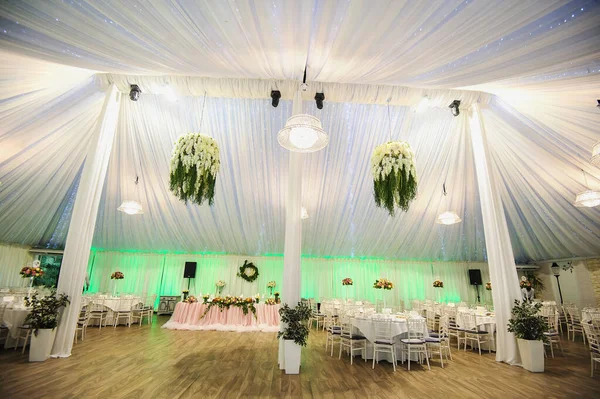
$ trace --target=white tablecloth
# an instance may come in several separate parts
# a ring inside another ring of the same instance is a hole
[[[4,324],[9,328],[9,334],[5,342],[5,348],[11,348],[15,346],[15,343],[19,333],[19,329],[24,323],[25,319],[30,312],[30,309],[24,308],[14,308],[8,309],[8,307],[5,311],[3,319]]]

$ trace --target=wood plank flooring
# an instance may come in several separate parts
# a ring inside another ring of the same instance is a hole
[[[325,335],[321,332],[311,334],[308,347],[303,350],[302,371],[299,376],[286,376],[277,366],[277,342],[274,333],[242,333],[207,331],[172,331],[158,328],[169,318],[160,316],[153,326],[89,329],[87,338],[75,346],[71,357],[67,359],[51,359],[43,363],[27,363],[27,356],[11,350],[0,349],[0,398],[278,398],[424,398],[539,398],[600,397],[600,370],[594,378],[590,378],[589,356],[582,342],[565,343],[565,356],[547,360],[545,373],[535,374],[494,361],[494,355],[452,351],[454,359],[442,370],[438,361],[433,361],[431,372],[413,364],[409,373],[401,364],[394,373],[391,364],[383,361],[372,370],[370,362],[365,363],[359,359],[351,366],[348,357],[331,357],[324,352]]]

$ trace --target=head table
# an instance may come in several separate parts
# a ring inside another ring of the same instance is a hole
[[[253,331],[274,332],[279,331],[280,317],[278,312],[280,307],[280,304],[272,305],[261,303],[254,305],[256,309],[256,318],[250,310],[245,316],[241,308],[233,306],[222,310],[215,306],[211,308],[204,318],[201,319],[208,307],[208,304],[200,303],[191,303],[179,302],[176,306],[175,310],[169,321],[162,326],[162,328],[180,330],[211,330],[245,332]]]

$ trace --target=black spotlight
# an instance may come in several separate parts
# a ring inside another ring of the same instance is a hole
[[[460,100],[454,100],[449,106],[449,107],[451,110],[453,116],[457,117],[460,113],[459,107],[461,102]]]
[[[135,101],[136,101],[139,99],[141,92],[141,91],[138,85],[134,84],[130,85],[130,92],[129,94],[130,100]]]
[[[316,100],[316,104],[318,109],[322,109],[323,107],[323,102],[325,99],[324,93],[316,93],[315,97],[313,98]]]
[[[271,92],[272,104],[273,107],[277,107],[278,106],[281,95],[280,91],[276,90],[272,90]]]
[[[600,99],[598,99],[597,102],[597,104],[598,102],[597,107],[600,108]]]

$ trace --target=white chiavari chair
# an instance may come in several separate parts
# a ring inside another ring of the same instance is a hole
[[[561,340],[559,332],[557,328],[558,320],[558,314],[555,310],[555,313],[544,316],[547,321],[549,329],[548,332],[543,333],[549,341],[544,343],[544,346],[549,346],[551,351],[552,358],[554,358],[554,354],[553,347],[555,343],[560,348],[561,352],[564,356]]]
[[[402,363],[404,363],[405,358],[408,362],[408,371],[410,371],[411,355],[414,354],[418,354],[420,365],[423,361],[423,357],[426,360],[429,371],[430,369],[429,359],[428,355],[426,342],[424,336],[424,330],[426,327],[426,321],[422,319],[407,319],[408,327],[408,337],[400,340],[402,344],[402,354],[403,352]]]
[[[109,310],[104,304],[105,299],[101,297],[95,297],[97,298],[92,298],[89,304],[90,308],[90,317],[88,323],[92,321],[98,321],[99,330],[103,327],[103,323],[105,327],[106,325],[109,314]]]
[[[126,324],[131,328],[132,318],[132,313],[133,299],[127,298],[120,298],[117,302],[116,309],[113,309],[113,326],[115,329],[118,324],[120,319],[126,319]]]
[[[569,320],[568,329],[568,334],[571,333],[572,335],[572,340],[574,343],[576,334],[579,333],[582,335],[583,342],[585,343],[586,338],[584,334],[582,325],[581,320],[580,312],[576,306],[567,307],[567,312]]]
[[[317,331],[319,329],[319,325],[323,326],[324,316],[323,314],[318,311],[318,306],[317,304],[313,299],[309,300],[311,309],[311,316],[308,323],[309,324],[309,328],[312,328],[314,322],[316,322],[316,327]]]
[[[591,377],[593,377],[594,372],[596,363],[600,363],[600,335],[599,330],[595,328],[591,323],[583,323],[582,327],[587,338],[588,346],[590,354],[591,372]]]
[[[7,304],[5,303],[0,302],[0,341],[4,340],[4,342],[7,338],[9,333],[9,329],[8,328],[4,322],[4,316]]]
[[[337,318],[333,318],[331,323],[326,329],[326,344],[325,349],[327,353],[328,346],[331,345],[330,356],[333,356],[334,346],[336,342],[339,343],[341,334],[341,327],[338,323],[339,318],[335,317]],[[333,312],[333,310],[328,310],[328,312]]]
[[[75,334],[75,345],[78,341],[78,333],[81,333],[81,340],[83,341],[85,337],[87,331],[87,327],[89,323],[91,314],[91,305],[87,300],[83,302],[88,302],[82,306],[79,317],[77,323]]]
[[[378,353],[388,353],[391,355],[394,372],[396,369],[396,346],[392,337],[391,322],[390,320],[380,319],[373,319],[375,334],[375,340],[373,344],[374,351],[373,354],[373,363],[372,368],[374,369],[376,361],[378,364]]]
[[[488,343],[488,350],[491,354],[491,345],[489,345],[489,335],[488,331],[480,330],[476,320],[476,315],[469,312],[463,316],[466,325],[463,327],[464,331],[464,335],[465,341],[464,351],[466,351],[466,347],[468,342],[470,342],[471,349],[476,341],[478,347],[479,355],[481,355],[481,343]]]
[[[364,336],[358,335],[353,334],[353,326],[350,322],[348,318],[344,318],[341,323],[340,346],[339,357],[337,358],[341,359],[342,350],[346,348],[350,355],[351,365],[353,364],[354,351],[360,350],[363,354],[364,361],[367,362],[366,347],[366,339]]]
[[[444,367],[443,362],[443,356],[445,356],[448,361],[448,355],[452,361],[452,357],[450,347],[449,336],[449,317],[446,313],[445,315],[441,316],[439,320],[439,326],[438,333],[433,336],[425,338],[426,344],[429,351],[428,353],[431,355],[435,353],[440,355],[440,360],[442,369]]]

